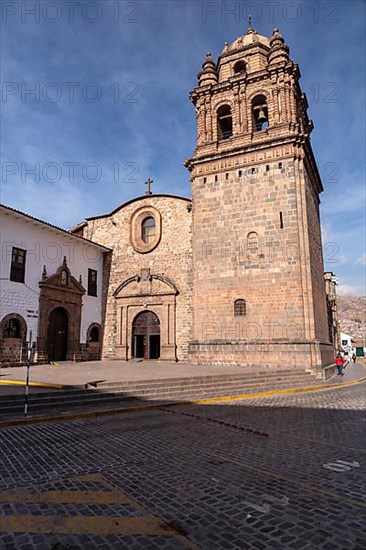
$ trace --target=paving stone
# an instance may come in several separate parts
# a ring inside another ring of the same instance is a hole
[[[0,484],[4,497],[3,518],[28,514],[37,522],[46,518],[70,518],[81,522],[90,517],[95,518],[96,526],[113,517],[146,521],[146,517],[154,517],[160,528],[154,533],[80,533],[77,528],[68,534],[45,534],[5,533],[0,536],[0,548],[47,550],[72,550],[110,548],[177,550],[188,548],[191,543],[205,550],[221,549],[308,550],[333,550],[366,547],[363,486],[366,471],[362,444],[365,426],[365,384],[317,393],[275,396],[233,403],[173,407],[174,414],[167,413],[164,409],[134,414],[13,427],[2,430],[1,458],[3,462]],[[339,460],[360,464],[342,472],[333,471],[323,467]],[[126,495],[127,502],[99,502],[98,495],[107,491],[114,495]],[[69,495],[69,501],[42,501],[41,495],[53,491]],[[246,430],[241,430],[206,420],[219,418]],[[5,499],[10,489],[19,491],[22,498]],[[73,496],[88,491],[86,502],[75,502]]]

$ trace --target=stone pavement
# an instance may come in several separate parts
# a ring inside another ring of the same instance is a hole
[[[258,398],[222,404],[184,405],[124,415],[13,427],[2,430],[2,464],[1,488],[3,519],[0,546],[6,550],[28,550],[134,549],[152,548],[161,549],[199,548],[210,550],[232,549],[287,550],[303,549],[346,550],[362,550],[366,547],[365,500],[366,451],[365,442],[365,382],[356,385],[315,392]]]
[[[110,361],[98,361],[78,363],[70,362],[61,362],[57,365],[34,365],[30,367],[30,381],[67,386],[83,386],[97,382],[117,382],[149,380],[159,380],[200,376],[240,374],[249,374],[257,373],[259,369],[251,369],[239,366],[216,366],[169,362],[152,361]],[[366,376],[366,361],[362,359],[346,368],[343,377],[334,376],[326,381],[318,380],[319,384],[331,384],[350,381]],[[25,381],[26,371],[25,367],[0,368],[0,380],[14,380]],[[6,385],[0,384],[0,395],[9,394],[24,393],[24,386]],[[277,369],[262,368],[260,372],[275,373]],[[44,388],[31,387],[32,393],[45,391]],[[313,377],[314,384],[318,379]],[[51,387],[48,391],[52,391]]]
[[[105,360],[99,361],[77,363],[71,362],[61,362],[57,365],[34,365],[30,367],[30,380],[54,384],[71,385],[83,385],[97,381],[113,382],[147,380],[223,374],[241,374],[245,372],[253,372],[253,369],[237,366],[223,366],[195,365],[186,363],[134,360],[128,361]],[[0,377],[18,380],[24,380],[26,375],[26,367],[0,368]]]

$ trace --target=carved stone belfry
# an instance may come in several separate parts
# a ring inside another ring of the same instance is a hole
[[[193,157],[185,162],[191,177],[194,214],[193,221],[193,337],[189,350],[193,360],[265,365],[293,364],[295,353],[297,364],[317,369],[332,362],[332,348],[328,337],[319,210],[319,195],[323,189],[310,142],[310,136],[313,126],[307,115],[307,100],[299,85],[300,72],[298,66],[289,58],[289,49],[277,28],[269,38],[257,33],[250,24],[247,33],[225,46],[216,64],[209,53],[198,76],[198,85],[189,95],[196,109],[198,139]],[[258,248],[257,257],[246,253],[247,242],[252,234],[257,234]],[[245,315],[234,318],[234,302],[241,299],[245,300],[247,307]],[[249,336],[248,329],[255,326],[256,337]]]

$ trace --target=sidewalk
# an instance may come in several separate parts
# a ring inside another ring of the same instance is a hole
[[[275,373],[276,369],[233,366],[222,366],[196,365],[184,363],[133,360],[127,361],[106,360],[80,363],[68,362],[61,362],[57,365],[35,365],[30,367],[30,382],[68,386],[84,386],[88,384],[107,382],[127,382],[151,380],[159,380],[177,378],[188,378],[200,376],[207,376],[241,374],[264,374]],[[12,384],[6,385],[6,381],[25,381],[26,375],[26,367],[14,367],[10,368],[0,369],[0,394],[21,393],[25,390],[21,385],[17,386]],[[346,368],[343,378],[336,375],[326,381],[317,380],[314,376],[313,381],[319,385],[343,383],[365,377],[366,373],[365,362],[362,363],[351,364]],[[44,391],[49,391],[44,388],[32,387],[31,392]]]
[[[329,384],[335,384],[344,383],[356,380],[362,378],[366,376],[366,364],[365,360],[358,360],[360,361],[355,363],[351,362],[344,370],[344,376],[339,376],[336,374],[325,383]]]
[[[235,374],[242,374],[246,372],[254,372],[255,369],[249,369],[245,367],[229,366],[206,366],[183,363],[136,360],[127,361],[105,360],[79,363],[69,362],[61,362],[57,365],[35,365],[30,367],[30,381],[64,385],[83,385],[95,382],[120,382],[188,377],[212,375]],[[13,367],[11,368],[0,369],[0,379],[19,380],[25,380],[26,374],[26,367]]]

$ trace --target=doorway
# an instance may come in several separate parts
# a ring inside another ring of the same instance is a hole
[[[132,355],[135,358],[150,359],[158,359],[160,356],[160,324],[159,319],[156,314],[150,311],[144,311],[137,315],[133,321],[132,334]]]
[[[68,317],[66,311],[61,307],[53,310],[49,316],[49,320],[47,336],[47,353],[49,361],[61,361],[66,360],[68,348]]]

